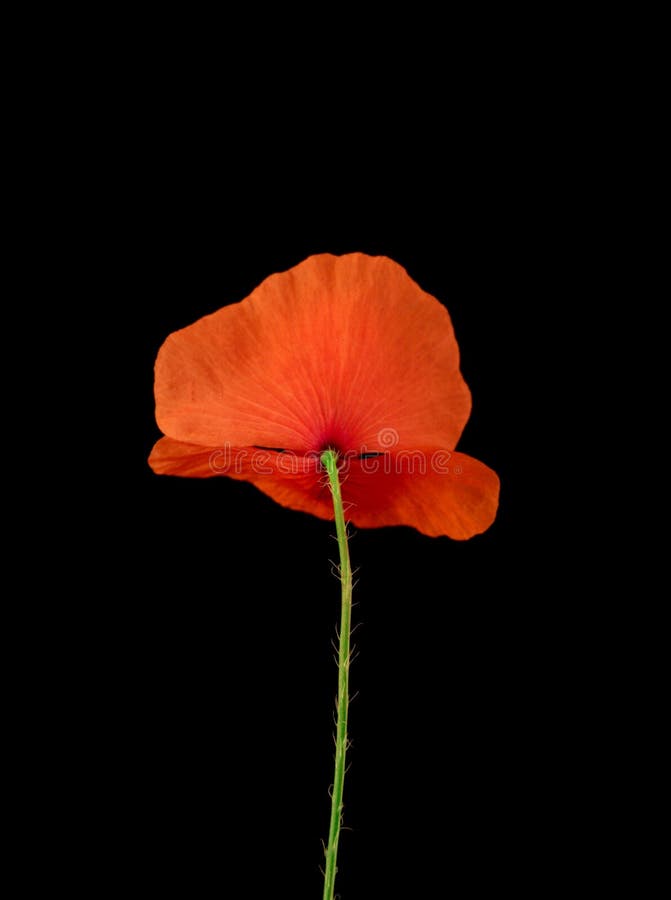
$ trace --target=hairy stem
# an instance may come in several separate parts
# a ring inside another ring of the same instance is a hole
[[[333,450],[326,450],[321,457],[321,461],[328,475],[334,507],[336,529],[340,558],[341,598],[341,615],[339,635],[337,715],[335,763],[328,845],[326,851],[325,876],[323,900],[333,900],[337,862],[338,844],[342,820],[344,779],[347,744],[347,726],[349,695],[350,640],[352,600],[352,578],[347,535],[338,470],[337,453]]]

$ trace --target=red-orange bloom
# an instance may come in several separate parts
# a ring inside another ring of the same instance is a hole
[[[286,272],[271,275],[242,302],[224,308],[169,336],[158,353],[155,384],[157,422],[165,435],[154,447],[149,461],[155,472],[201,478],[221,474],[250,481],[280,504],[325,518],[333,518],[333,504],[318,457],[329,446],[340,451],[344,463],[342,493],[350,520],[359,526],[409,525],[428,535],[466,539],[487,529],[495,518],[500,480],[489,467],[454,450],[471,410],[470,392],[459,370],[459,352],[447,310],[413,281],[401,266],[389,259],[356,253],[338,257],[328,254],[313,256]]]

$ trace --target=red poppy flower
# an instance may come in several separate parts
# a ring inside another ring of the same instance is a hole
[[[459,351],[447,310],[434,298],[420,289],[401,266],[389,259],[356,253],[338,257],[327,254],[313,256],[286,272],[271,275],[242,302],[224,308],[169,336],[158,353],[155,385],[157,422],[165,435],[153,448],[149,462],[156,473],[196,477],[222,475],[250,481],[280,504],[332,520],[333,502],[318,457],[329,446],[339,451],[343,465],[343,495],[349,519],[358,526],[409,525],[428,535],[466,539],[487,529],[497,513],[499,477],[483,463],[454,450],[471,410],[470,392],[459,370]]]

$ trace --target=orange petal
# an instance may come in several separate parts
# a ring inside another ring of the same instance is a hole
[[[211,458],[214,448],[205,448],[199,445],[182,443],[163,437],[155,444],[149,457],[149,464],[156,474],[178,475],[188,477],[211,477],[215,474],[211,465]]]
[[[169,336],[159,352],[156,367],[157,422],[164,433],[178,441],[210,447],[259,445],[284,448],[301,452],[319,450],[328,445],[359,452],[391,448],[454,447],[470,413],[470,393],[460,373],[458,349],[448,313],[440,303],[424,291],[393,260],[356,253],[338,257],[327,254],[313,256],[288,271],[270,276],[245,301],[222,309]]]
[[[455,452],[447,453],[443,450],[428,454],[388,455],[364,460],[350,459],[342,472],[342,490],[347,518],[360,527],[377,527],[391,525],[408,525],[430,536],[448,536],[455,539],[467,539],[486,530],[494,520],[498,504],[499,480],[493,470],[470,456]],[[198,477],[221,475],[249,481],[282,505],[327,519],[333,519],[332,501],[323,471],[315,455],[304,456],[276,453],[256,448],[204,448],[163,438],[154,446],[149,462],[156,473]]]
[[[398,525],[410,526],[429,536],[448,536],[455,539],[464,540],[484,532],[494,521],[498,505],[499,479],[493,470],[472,457],[456,452],[448,453],[442,451],[399,458],[392,455],[363,460],[352,459],[342,473],[342,492],[348,520],[360,527],[374,527]],[[293,475],[262,476],[249,471],[244,477],[282,505],[329,519],[333,518],[332,502],[322,471],[301,471]]]
[[[377,527],[391,525],[408,525],[429,536],[448,536],[454,539],[465,540],[483,532],[493,523],[497,512],[499,495],[499,479],[495,472],[484,464],[465,454],[440,450],[430,454],[417,454],[400,459],[396,456],[376,458],[380,463],[378,472],[371,471],[375,459],[363,460],[343,484],[343,497],[351,505],[347,515],[359,527]]]
[[[323,480],[318,454],[300,455],[289,453],[280,453],[263,447],[232,447],[228,444],[221,447],[208,447],[176,441],[165,436],[155,444],[149,458],[150,467],[157,473],[193,477],[211,477],[223,475],[256,483],[257,479],[261,482],[269,478],[277,479],[310,477],[305,483],[308,493],[312,485]]]

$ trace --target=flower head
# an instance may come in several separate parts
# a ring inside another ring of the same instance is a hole
[[[338,450],[343,466],[343,494],[350,520],[358,526],[409,525],[430,536],[447,535],[461,540],[482,532],[494,521],[500,481],[489,467],[454,449],[471,411],[470,393],[459,369],[459,352],[447,310],[413,281],[401,266],[389,259],[356,253],[338,257],[328,254],[312,256],[290,270],[270,276],[243,301],[226,307],[169,336],[158,353],[155,385],[157,422],[165,435],[153,448],[149,462],[156,473],[196,477],[223,475],[250,481],[281,504],[325,518],[334,517],[331,499],[319,456],[327,447]]]

